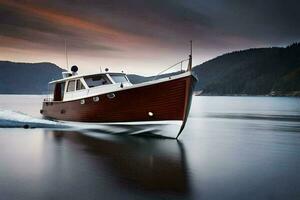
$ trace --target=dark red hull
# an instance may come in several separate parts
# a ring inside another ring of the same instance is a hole
[[[82,122],[104,123],[115,122],[155,121],[168,120],[185,120],[188,114],[193,91],[194,77],[192,75],[150,85],[113,92],[115,98],[108,98],[109,94],[96,95],[99,97],[99,101],[95,103],[93,97],[84,98],[84,104],[80,104],[82,99],[64,102],[62,101],[44,102],[43,105],[42,113],[44,117],[58,120]],[[149,115],[149,112],[153,113],[153,116]]]

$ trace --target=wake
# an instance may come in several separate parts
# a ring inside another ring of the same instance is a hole
[[[0,128],[40,128],[57,129],[61,130],[62,129],[68,131],[79,131],[83,133],[89,132],[98,133],[110,134],[115,135],[115,134],[120,135],[137,135],[166,138],[170,138],[174,139],[174,137],[171,137],[166,134],[166,129],[163,128],[167,125],[158,125],[154,124],[144,125],[121,125],[115,124],[117,125],[94,124],[75,122],[58,122],[40,118],[34,117],[27,114],[15,111],[10,110],[6,110],[0,109]],[[168,125],[168,130],[174,128]],[[159,132],[163,132],[165,134],[160,135]]]
[[[61,123],[49,120],[38,118],[33,117],[29,115],[19,112],[8,110],[1,110],[0,108],[0,127],[3,128],[62,128],[67,126]]]

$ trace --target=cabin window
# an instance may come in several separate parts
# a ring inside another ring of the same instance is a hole
[[[67,92],[75,91],[75,80],[72,80],[68,82]]]
[[[78,79],[76,83],[76,90],[81,90],[85,89],[85,87],[81,81],[81,80]]]
[[[111,84],[111,83],[107,77],[105,76],[107,75],[92,75],[94,76],[89,76],[84,78],[85,81],[89,88],[100,86],[104,85]]]
[[[128,81],[125,75],[121,74],[110,74],[111,78],[115,81],[113,82],[119,83],[128,82]]]

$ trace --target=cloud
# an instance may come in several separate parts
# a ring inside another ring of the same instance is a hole
[[[0,0],[0,26],[1,48],[20,49],[30,52],[48,52],[45,56],[50,56],[56,52],[63,50],[65,38],[67,40],[71,51],[79,57],[88,56],[116,58],[125,58],[134,62],[139,62],[144,65],[146,59],[150,59],[146,63],[151,63],[155,59],[159,62],[164,59],[177,61],[178,57],[186,54],[188,47],[188,41],[192,39],[195,44],[195,52],[199,54],[198,62],[202,62],[204,58],[207,59],[232,50],[242,49],[252,47],[286,45],[300,39],[300,14],[298,10],[300,2],[296,0],[261,0],[212,0],[208,1],[188,0],[85,0]]]
[[[300,4],[299,0],[287,0],[283,1],[279,0],[247,0],[243,1],[237,0],[212,0],[204,4],[198,4],[198,6],[194,6],[195,9],[204,11],[203,8],[205,8],[205,13],[209,18],[214,31],[220,35],[229,36],[242,37],[249,40],[258,41],[263,44],[268,45],[274,45],[287,44],[300,39],[300,28],[299,24],[300,16],[299,8]],[[196,0],[189,0],[190,4],[196,4]]]
[[[0,5],[4,5],[3,12],[1,12],[1,21],[0,25],[3,30],[0,34],[6,36],[16,37],[25,40],[36,41],[48,45],[55,41],[63,40],[64,37],[73,43],[73,46],[80,46],[80,48],[87,48],[103,50],[115,50],[117,48],[99,44],[100,43],[119,43],[117,44],[130,43],[132,44],[140,42],[140,43],[147,42],[147,38],[144,38],[138,35],[128,33],[99,22],[95,23],[79,18],[76,16],[67,15],[61,12],[42,7],[37,6],[30,3],[18,3],[14,1],[6,1],[0,0]],[[93,41],[92,39],[97,39]]]

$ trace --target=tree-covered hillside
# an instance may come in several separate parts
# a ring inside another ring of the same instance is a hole
[[[296,43],[285,48],[268,48],[252,49],[225,54],[195,67],[193,70],[197,74],[199,81],[196,87],[196,91],[201,91],[205,94],[210,95],[232,95],[236,94],[241,95],[266,95],[270,94],[285,95],[293,95],[300,91],[300,43]]]

